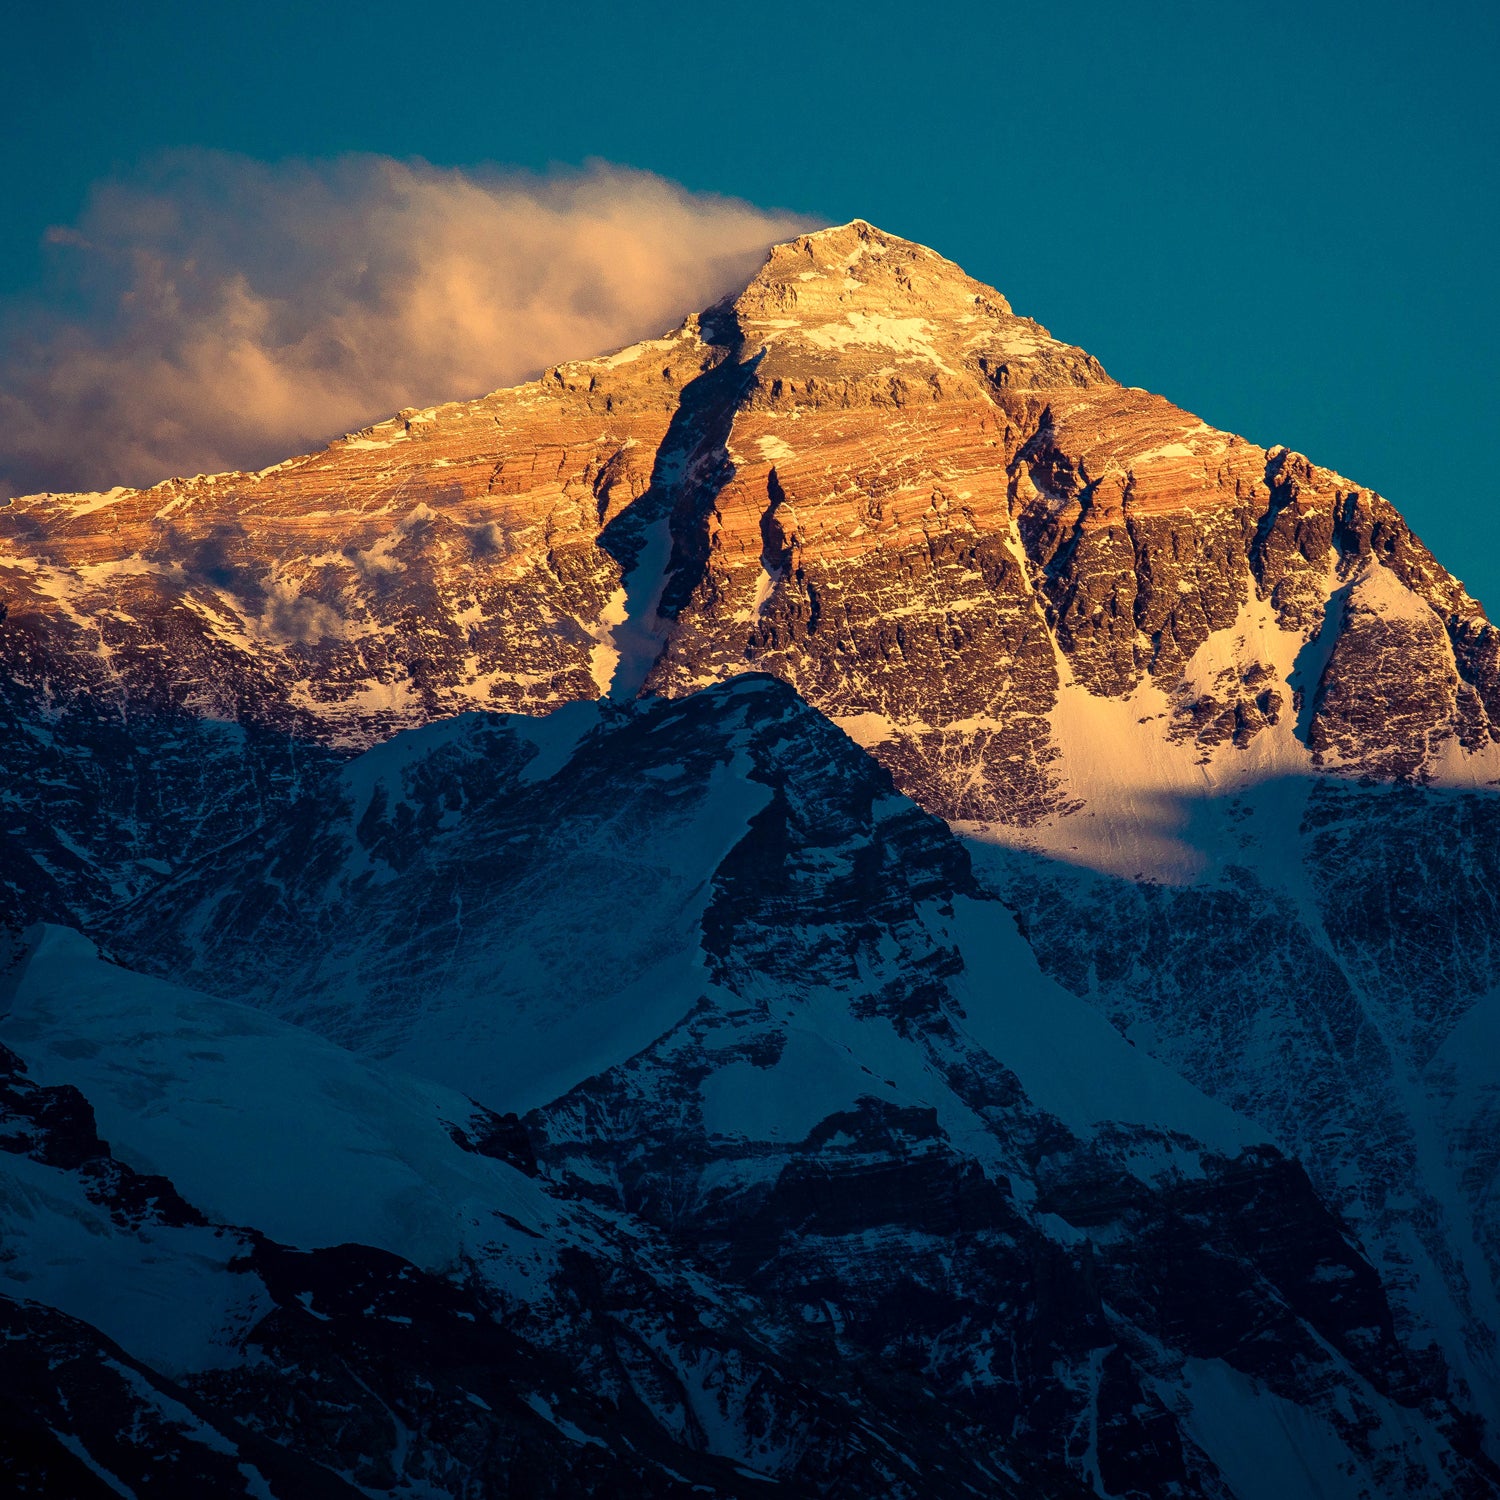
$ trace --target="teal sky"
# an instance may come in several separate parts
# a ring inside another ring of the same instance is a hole
[[[1119,380],[1159,390],[1210,421],[1264,443],[1285,442],[1389,495],[1473,593],[1500,609],[1500,518],[1489,461],[1496,448],[1497,243],[1500,239],[1500,6],[1457,0],[1445,4],[944,4],[600,4],[510,6],[145,4],[131,7],[60,3],[12,12],[6,24],[7,90],[0,130],[0,298],[34,296],[43,279],[43,231],[76,220],[90,185],[173,146],[223,148],[267,160],[365,150],[453,165],[500,163],[539,169],[601,157],[711,190],[838,221],[857,216],[934,246],[1062,336],[1092,350]]]

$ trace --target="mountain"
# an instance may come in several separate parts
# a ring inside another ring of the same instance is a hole
[[[1264,450],[1126,386],[935,253],[857,222],[775,247],[749,287],[654,340],[481,399],[403,415],[277,467],[94,496],[27,496],[0,510],[0,717],[6,726],[0,876],[9,922],[3,1291],[28,1344],[69,1351],[18,1371],[0,1460],[35,1493],[99,1493],[665,1494],[1394,1496],[1500,1493],[1500,1236],[1493,1123],[1500,1118],[1500,635],[1386,500],[1283,449]],[[130,1448],[116,1418],[78,1416],[81,1389],[136,1412]]]

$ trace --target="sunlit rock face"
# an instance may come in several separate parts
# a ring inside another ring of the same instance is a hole
[[[89,496],[27,496],[0,510],[0,1045],[0,1310],[27,1448],[0,1476],[56,1489],[105,1470],[147,1495],[157,1449],[176,1479],[233,1493],[621,1494],[1082,1495],[1493,1495],[1500,1486],[1500,1223],[1495,1193],[1500,1092],[1500,635],[1384,499],[1282,448],[1259,449],[1109,375],[934,252],[857,221],[777,246],[748,287],[658,338],[481,398],[402,415],[272,468]],[[78,1370],[99,1368],[99,1413],[78,1418]]]
[[[264,472],[171,481],[144,492],[22,498],[3,511],[4,663],[17,684],[61,709],[78,699],[273,727],[322,744],[352,747],[471,706],[526,713],[601,694],[680,693],[750,668],[779,674],[891,766],[904,789],[947,817],[1030,826],[1071,804],[1066,761],[1101,700],[1127,703],[1115,759],[1164,755],[1177,775],[1205,756],[1220,780],[1271,760],[1409,778],[1488,779],[1500,713],[1500,643],[1479,609],[1381,498],[1292,454],[1218,432],[1159,397],[1114,383],[1090,355],[1061,342],[938,254],[857,221],[776,247],[748,288],[660,339],[556,369],[515,390],[401,416]]]
[[[1089,355],[1061,343],[935,253],[857,223],[780,246],[746,292],[702,320],[718,338],[733,331],[747,382],[727,427],[721,472],[674,515],[675,563],[666,603],[674,624],[647,688],[679,692],[750,665],[783,676],[889,765],[903,788],[945,817],[1031,826],[1091,795],[1070,778],[1070,760],[1106,758],[1128,780],[1227,778],[1329,762],[1385,776],[1483,778],[1500,768],[1489,747],[1500,694],[1494,628],[1382,499],[1295,456],[1218,432],[1155,395],[1115,384]],[[1395,647],[1404,657],[1400,673],[1371,659]]]

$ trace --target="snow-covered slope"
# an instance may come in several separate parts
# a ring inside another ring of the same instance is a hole
[[[371,1066],[338,1046],[242,1006],[215,1000],[101,961],[89,940],[65,929],[43,927],[7,983],[0,1040],[24,1059],[29,1077],[42,1088],[73,1085],[84,1095],[114,1156],[137,1171],[166,1177],[189,1202],[218,1222],[254,1226],[284,1244],[309,1249],[352,1241],[389,1251],[433,1271],[448,1271],[483,1251],[517,1258],[509,1283],[526,1276],[539,1236],[556,1228],[557,1208],[515,1165],[459,1148],[453,1135],[483,1136],[490,1121],[471,1100],[438,1084]]]
[[[1289,1464],[1339,1464],[1372,1497],[1412,1464],[1438,1485],[1481,1483],[1462,1449],[1459,1411],[1424,1391],[1421,1342],[1398,1338],[1380,1278],[1266,1128],[1205,1094],[1049,976],[946,826],[898,796],[878,765],[774,678],[744,677],[685,699],[564,710],[555,721],[469,716],[405,734],[347,764],[305,801],[121,913],[110,940],[134,964],[168,970],[464,1090],[491,1110],[521,1109],[549,1178],[689,1249],[718,1276],[809,1321],[830,1354],[884,1382],[914,1359],[937,1398],[959,1404],[995,1453],[1019,1421],[1038,1463],[1092,1425],[1095,1470],[1123,1483],[1220,1485],[1238,1423],[1259,1422]],[[776,1474],[794,1450],[728,1411],[704,1440]],[[1199,1401],[1195,1386],[1248,1393],[1238,1407]],[[1280,1401],[1300,1412],[1293,1437],[1270,1418]],[[1042,1262],[1059,1291],[1044,1296],[1034,1278]],[[1169,1294],[1155,1262],[1176,1266]],[[523,831],[548,830],[542,850]]]
[[[344,1495],[340,1477],[367,1492],[477,1498],[500,1484],[579,1484],[591,1492],[634,1495],[774,1493],[849,1467],[869,1489],[909,1495],[916,1463],[879,1392],[823,1395],[794,1359],[798,1336],[777,1310],[717,1281],[648,1226],[585,1204],[537,1176],[525,1130],[443,1087],[376,1067],[305,1031],[103,962],[77,933],[39,927],[6,985],[0,1136],[5,1235],[0,1291],[19,1338],[60,1349],[47,1376],[0,1401],[0,1472],[68,1484],[73,1462],[142,1494],[240,1493],[227,1479],[203,1477],[201,1465],[219,1463],[250,1495]],[[114,1383],[112,1414],[72,1411],[80,1362]],[[953,1493],[976,1494],[977,1474],[937,1431],[919,1456],[954,1469]]]

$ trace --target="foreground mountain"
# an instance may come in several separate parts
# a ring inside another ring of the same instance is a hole
[[[18,1114],[50,1124],[71,1085],[123,1159],[150,1169],[185,1228],[228,1247],[138,1251],[78,1288],[68,1277],[77,1252],[46,1219],[28,1224],[24,1288],[193,1391],[227,1443],[246,1430],[376,1489],[419,1483],[484,1495],[483,1452],[520,1441],[414,1405],[413,1382],[453,1379],[401,1331],[451,1304],[496,1331],[467,1358],[544,1379],[547,1352],[581,1374],[564,1392],[574,1406],[602,1390],[654,1421],[658,1441],[711,1452],[801,1493],[842,1481],[867,1494],[1006,1494],[1005,1472],[1056,1495],[1092,1478],[1107,1491],[1233,1493],[1245,1410],[1295,1410],[1313,1439],[1268,1445],[1265,1462],[1337,1482],[1350,1469],[1373,1494],[1408,1480],[1484,1492],[1462,1411],[1433,1390],[1397,1333],[1379,1278],[1300,1171],[1252,1126],[1185,1085],[1042,976],[1008,913],[980,890],[952,833],[893,792],[879,767],[775,680],[756,676],[682,700],[572,712],[569,724],[466,715],[370,750],[224,857],[190,867],[115,920],[110,939],[139,964],[198,976],[437,1082],[417,1084],[241,1008],[104,966],[57,928],[33,933],[0,1034],[23,1063]],[[296,1298],[313,1318],[363,1311],[325,1355],[379,1393],[360,1437],[330,1433],[317,1365],[282,1325]],[[596,1402],[573,1426],[623,1461],[644,1439]],[[478,1395],[493,1411],[562,1400],[553,1384],[494,1394],[493,1375]],[[20,1136],[28,1169],[74,1165],[35,1130]],[[313,1382],[294,1429],[272,1415],[304,1379]],[[166,1279],[173,1287],[170,1348],[152,1315]],[[629,1494],[601,1457],[600,1472],[571,1482]],[[598,1349],[599,1281],[615,1330]],[[709,1468],[696,1481],[735,1494],[735,1477]],[[407,1288],[393,1256],[440,1285]],[[507,1125],[471,1101],[526,1113]]]
[[[858,222],[777,247],[749,287],[665,337],[480,400],[404,416],[272,469],[94,496],[31,496],[0,512],[6,820],[0,862],[16,949],[0,1042],[11,1048],[4,1270],[29,1338],[70,1350],[70,1377],[138,1395],[137,1448],[175,1455],[155,1479],[49,1375],[8,1417],[39,1491],[65,1493],[80,1465],[148,1493],[187,1493],[214,1462],[277,1494],[714,1493],[1385,1496],[1496,1493],[1500,1232],[1495,1206],[1500,916],[1500,636],[1383,499],[1282,449],[1262,450],[1124,386],[937,255]],[[161,1344],[162,1289],[169,1295],[191,1347]]]

